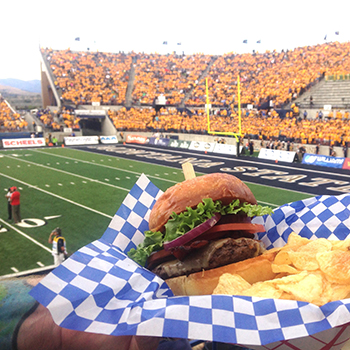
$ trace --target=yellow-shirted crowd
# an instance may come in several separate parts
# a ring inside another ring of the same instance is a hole
[[[209,98],[210,103],[215,106],[226,106],[237,102],[237,76],[240,75],[241,87],[241,103],[258,105],[270,98],[275,106],[282,106],[304,91],[314,82],[324,76],[346,75],[350,73],[350,43],[331,42],[320,45],[301,47],[290,51],[241,54],[230,53],[219,56],[214,56],[201,54],[185,55],[170,54],[166,55],[138,53],[73,52],[69,50],[56,51],[49,49],[42,49],[49,63],[55,78],[55,83],[59,90],[63,101],[79,104],[88,104],[95,102],[106,105],[119,105],[124,103],[132,64],[135,71],[132,94],[132,104],[151,105],[161,93],[165,96],[169,105],[177,105],[184,101],[189,106],[202,106],[206,101],[206,87],[203,73],[207,73]]]
[[[349,113],[346,111],[347,119],[343,118],[305,119],[299,117],[281,118],[277,113],[264,113],[254,110],[250,111],[246,110],[242,110],[241,121],[241,133],[247,137],[270,140],[278,138],[282,136],[286,139],[293,141],[312,144],[319,143],[327,143],[341,145],[350,141],[350,128]],[[209,131],[208,128],[208,119],[205,110],[201,109],[192,110],[195,112],[191,115],[184,111],[180,111],[175,108],[162,108],[158,114],[154,108],[135,108],[127,109],[124,107],[117,111],[111,111],[110,109],[108,113],[118,131],[131,130],[136,131],[206,133],[211,131],[239,133],[239,122],[238,113],[234,110],[228,117],[227,110],[221,110],[216,114],[210,115],[209,120]]]
[[[124,104],[126,91],[129,78],[129,72],[132,56],[124,54],[114,54],[99,52],[73,52],[69,49],[60,51],[54,51],[50,49],[42,49],[45,55],[55,79],[54,83],[60,94],[63,101],[77,105],[88,104],[95,102],[106,105],[115,105]]]
[[[9,131],[13,132],[18,131],[22,131],[26,128],[28,124],[20,115],[20,114],[13,111],[11,109],[4,99],[0,96],[0,132],[5,131]]]
[[[325,76],[345,75],[350,73],[350,43],[331,42],[320,45],[297,48],[290,51],[243,54],[230,53],[219,56],[201,54],[185,55],[170,54],[166,55],[138,53],[73,52],[69,49],[63,50],[41,49],[49,64],[58,91],[63,104],[78,105],[97,103],[101,105],[125,105],[129,79],[133,88],[129,92],[132,108],[122,107],[118,112],[110,110],[109,115],[118,130],[154,130],[203,133],[208,131],[206,111],[202,109],[207,101],[205,78],[208,82],[209,103],[218,108],[210,117],[210,131],[238,132],[237,101],[237,76],[240,76],[240,95],[242,105],[251,104],[256,107],[262,106],[268,102],[275,108],[291,102],[317,80]],[[300,117],[299,107],[293,103],[285,118],[281,118],[273,108],[270,112],[242,111],[242,133],[266,139],[275,138],[281,135],[307,143],[330,140],[334,143],[349,142],[349,112],[339,110],[330,112],[327,118],[317,118],[313,120]],[[63,126],[79,128],[79,120],[71,110],[64,109],[58,112],[43,111],[39,116],[45,126],[57,131]],[[10,130],[23,126],[23,121],[18,115],[8,112],[1,109],[1,127]],[[155,100],[161,94],[166,97],[166,108],[162,108],[159,113],[153,108]],[[187,110],[169,107],[178,106],[184,102]]]

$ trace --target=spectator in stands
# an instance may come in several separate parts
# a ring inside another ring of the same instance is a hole
[[[348,150],[348,148],[347,143],[344,143],[342,147],[344,158],[347,158]]]

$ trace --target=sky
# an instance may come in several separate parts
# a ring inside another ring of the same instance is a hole
[[[280,0],[179,0],[175,1],[159,0],[101,0],[95,1],[65,0],[56,1],[48,0],[6,0],[1,4],[0,37],[0,79],[14,78],[28,81],[40,78],[40,66],[39,47],[48,47],[59,50],[68,49],[81,51],[130,52],[130,51],[166,54],[174,51],[187,54],[199,53],[212,54],[259,52],[288,49],[333,41],[346,42],[350,41],[350,29],[349,20],[350,0],[296,0],[292,1]]]

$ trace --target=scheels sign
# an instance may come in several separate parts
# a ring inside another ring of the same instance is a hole
[[[2,140],[3,148],[11,148],[30,147],[36,147],[45,146],[45,139],[43,138],[25,138],[21,139],[4,139]]]

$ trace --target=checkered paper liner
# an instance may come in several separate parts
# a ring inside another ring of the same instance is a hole
[[[148,229],[148,220],[151,208],[162,192],[142,174],[125,199],[101,238],[80,249],[43,279],[31,292],[32,296],[49,309],[55,322],[62,327],[75,330],[113,335],[140,335],[195,339],[239,344],[257,349],[269,349],[306,348],[298,346],[300,339],[314,340],[320,335],[316,347],[310,343],[309,349],[337,349],[346,339],[350,338],[350,328],[344,325],[350,322],[350,299],[332,302],[320,307],[304,302],[241,296],[215,295],[175,297],[164,281],[127,257],[126,252],[143,241],[143,231]],[[284,205],[274,210],[274,214],[254,220],[265,225],[267,233],[259,236],[268,248],[284,245],[292,230],[308,238],[323,237],[333,239],[345,239],[350,231],[350,195],[339,196],[320,196]],[[325,331],[333,336],[325,341]],[[341,330],[333,337],[334,331]]]

